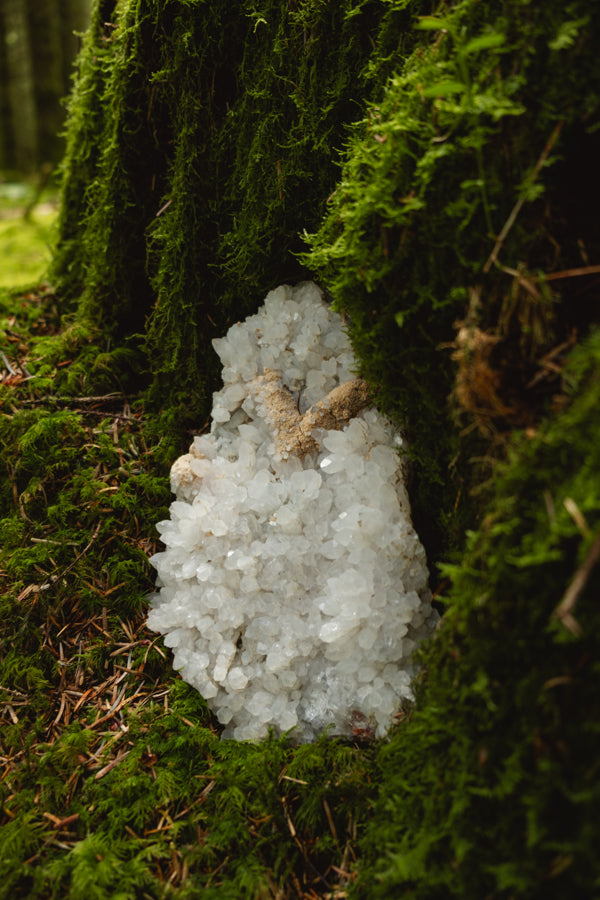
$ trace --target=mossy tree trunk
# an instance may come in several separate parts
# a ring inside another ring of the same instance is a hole
[[[254,310],[268,289],[287,279],[297,280],[307,274],[297,255],[306,248],[300,232],[316,228],[338,176],[336,163],[351,121],[359,115],[370,74],[366,66],[389,10],[380,2],[322,4],[277,2],[200,5],[152,0],[133,0],[120,5],[97,1],[87,45],[80,62],[80,82],[72,100],[60,242],[53,273],[65,311],[89,315],[114,335],[141,335],[137,342],[149,363],[156,396],[191,419],[204,419],[216,375],[210,340],[232,322]],[[408,26],[410,16],[393,14]]]
[[[460,450],[447,399],[455,388],[456,354],[463,357],[460,394],[466,403],[470,347],[456,345],[458,321],[490,337],[489,398],[471,392],[471,412],[488,432],[534,422],[547,380],[533,392],[525,386],[537,376],[537,361],[573,328],[590,320],[580,299],[577,314],[558,312],[558,296],[569,284],[541,290],[516,272],[577,267],[599,243],[594,223],[574,240],[562,237],[582,215],[568,195],[583,196],[581,179],[595,180],[590,167],[598,141],[593,128],[600,87],[593,45],[597,17],[581,5],[579,18],[553,2],[534,12],[526,0],[505,0],[501,4],[457,2],[433,17],[428,2],[349,0],[335,4],[265,2],[229,5],[133,0],[118,4],[97,0],[71,108],[59,247],[52,273],[65,313],[88,316],[115,339],[137,349],[156,398],[184,428],[205,419],[217,377],[210,339],[253,310],[274,284],[316,274],[349,319],[357,355],[382,408],[405,423],[413,450],[416,517],[437,547],[465,524],[453,514],[457,495],[466,497],[469,478],[452,461]],[[575,170],[561,153],[579,154]],[[467,456],[486,453],[472,440]]]

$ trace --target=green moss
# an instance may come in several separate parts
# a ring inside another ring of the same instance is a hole
[[[191,0],[96,0],[70,108],[57,253],[51,271],[58,294],[15,295],[2,300],[0,346],[14,373],[0,385],[0,716],[0,897],[255,897],[278,896],[537,897],[592,896],[597,884],[598,725],[597,568],[590,561],[599,526],[598,427],[600,345],[593,275],[572,274],[600,258],[597,218],[598,15],[579,0],[535,6],[522,0],[433,4],[411,0],[198,3]],[[222,742],[204,700],[173,673],[168,648],[144,626],[156,522],[168,514],[168,465],[205,421],[217,373],[209,340],[254,309],[274,284],[316,274],[349,323],[359,362],[382,408],[403,424],[410,444],[412,506],[433,565],[441,560],[443,626],[424,652],[416,703],[386,741],[369,746],[326,740],[295,749],[284,738],[256,745]],[[577,572],[583,573],[571,619],[554,615]]]
[[[426,651],[427,675],[420,687],[415,710],[380,753],[382,788],[363,847],[370,864],[363,867],[357,896],[458,897],[485,896],[556,897],[587,894],[597,876],[595,809],[599,800],[597,770],[600,709],[598,702],[598,566],[584,569],[600,528],[598,404],[600,400],[600,334],[597,330],[572,358],[569,408],[531,437],[520,436],[513,444],[507,461],[497,467],[487,487],[486,517],[481,531],[472,534],[461,565],[444,567],[453,584],[445,599],[446,611],[441,630]],[[556,615],[562,600],[581,568],[586,571],[569,620]]]
[[[406,424],[416,480],[412,498],[418,525],[435,552],[439,546],[431,511],[437,507],[447,535],[448,517],[460,490],[466,498],[465,465],[455,466],[459,450],[448,403],[456,372],[448,351],[455,339],[457,320],[466,320],[472,291],[479,297],[478,324],[500,338],[509,302],[515,304],[516,270],[563,269],[582,264],[580,253],[570,242],[558,247],[558,221],[575,210],[566,208],[555,186],[570,179],[570,162],[561,164],[559,154],[577,139],[593,155],[596,140],[579,127],[598,114],[600,75],[593,58],[597,20],[589,17],[586,4],[547,4],[535,14],[528,2],[511,0],[500,4],[455,3],[440,7],[439,16],[412,18],[412,32],[421,35],[418,46],[379,87],[356,126],[344,157],[342,175],[319,231],[310,237],[311,252],[303,259],[332,294],[337,308],[350,316],[351,333],[363,374],[375,387],[381,407]],[[530,335],[529,354],[546,352],[558,338],[547,325]],[[525,205],[503,239],[497,264],[487,267],[497,240],[517,201]],[[566,227],[585,234],[584,242],[596,246],[597,234],[575,215]],[[557,36],[573,27],[579,39],[557,43]],[[550,145],[559,121],[563,136]],[[526,321],[516,326],[522,341]],[[523,396],[532,371],[518,390]],[[575,71],[590,74],[579,83]],[[547,146],[547,159],[537,167]]]

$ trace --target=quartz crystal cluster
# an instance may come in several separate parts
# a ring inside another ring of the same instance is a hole
[[[195,437],[189,453],[174,462],[170,483],[176,496],[169,518],[157,526],[165,549],[150,560],[158,572],[157,593],[152,597],[148,626],[164,635],[182,677],[204,696],[224,728],[223,737],[254,740],[290,730],[293,741],[310,741],[329,726],[331,735],[384,735],[403,701],[411,698],[412,654],[418,641],[430,634],[438,615],[432,610],[424,550],[413,528],[398,448],[402,441],[388,421],[368,405],[366,385],[353,375],[353,355],[339,316],[327,307],[316,284],[305,283],[272,291],[257,314],[236,325],[214,345],[223,365],[223,388],[214,394],[211,433]]]

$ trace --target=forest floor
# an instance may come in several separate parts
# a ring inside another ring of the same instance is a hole
[[[327,740],[295,748],[282,738],[254,744],[223,741],[203,699],[173,672],[170,652],[145,625],[147,599],[155,584],[148,557],[159,550],[156,521],[167,516],[170,496],[168,473],[173,447],[140,396],[131,394],[115,374],[117,365],[92,332],[79,323],[60,326],[57,299],[48,283],[35,282],[45,265],[36,253],[52,225],[37,222],[37,211],[30,224],[21,217],[0,220],[0,275],[28,288],[0,289],[0,569],[0,896],[98,898],[206,896],[211,897],[344,898],[351,881],[359,830],[368,813],[373,785],[374,747]]]

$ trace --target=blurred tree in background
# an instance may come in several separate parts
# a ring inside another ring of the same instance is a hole
[[[59,160],[64,149],[60,134],[64,118],[62,99],[69,91],[72,66],[79,47],[79,35],[88,25],[91,0],[0,0],[0,170],[27,175],[44,166],[49,167]]]

